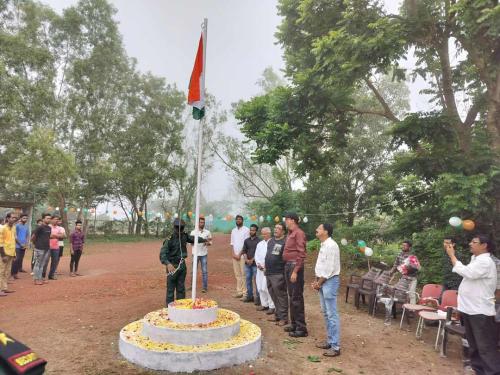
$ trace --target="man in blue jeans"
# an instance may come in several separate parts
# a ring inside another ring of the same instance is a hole
[[[209,230],[205,229],[205,218],[201,215],[199,219],[199,228],[198,237],[202,238],[208,242],[198,243],[196,250],[193,243],[192,247],[192,251],[193,259],[195,254],[197,254],[198,263],[201,264],[202,278],[202,293],[206,293],[208,289],[208,271],[207,258],[208,250],[207,246],[211,245],[212,236]],[[196,232],[194,229],[190,234],[194,237]]]
[[[316,345],[318,348],[327,350],[323,355],[329,357],[335,357],[340,355],[340,321],[336,304],[338,291],[340,282],[339,278],[340,270],[340,253],[338,245],[331,237],[333,230],[333,225],[325,223],[319,225],[316,231],[316,237],[320,240],[321,245],[316,264],[315,269],[316,280],[312,284],[313,289],[319,292],[321,306],[323,313],[327,330],[327,341],[323,344]]]
[[[24,273],[26,272],[23,268],[23,261],[26,250],[29,243],[29,225],[27,224],[28,218],[28,214],[21,214],[20,220],[16,225],[16,258],[12,264],[11,274],[14,279],[18,279],[18,272]]]
[[[257,267],[254,259],[257,246],[261,239],[257,236],[258,226],[254,224],[252,224],[249,229],[250,237],[245,239],[242,250],[239,256],[244,256],[245,260],[245,270],[246,280],[247,294],[245,298],[244,296],[243,302],[255,302],[255,305],[260,306],[260,300],[257,288],[255,288],[256,295],[254,299],[253,290],[253,286],[257,273]]]

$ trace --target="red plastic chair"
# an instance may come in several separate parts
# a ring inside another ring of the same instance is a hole
[[[403,305],[403,310],[400,323],[400,328],[401,330],[405,315],[407,311],[413,312],[428,311],[433,311],[436,309],[425,305],[425,299],[435,299],[437,302],[441,296],[443,287],[438,284],[426,284],[423,288],[419,303],[417,304],[413,304],[407,303]],[[409,319],[407,315],[408,325],[409,323]]]
[[[458,291],[456,290],[447,290],[443,292],[441,300],[441,305],[440,303],[439,309],[446,312],[448,307],[457,307],[458,299]]]
[[[425,320],[432,321],[438,321],[439,323],[438,330],[435,343],[435,349],[437,349],[439,341],[439,338],[442,334],[442,328],[446,319],[447,314],[438,314],[437,312],[423,311],[419,311],[419,321],[417,327],[417,331],[416,336],[421,337],[424,326]],[[441,303],[438,308],[441,312],[446,312],[448,307],[457,307],[458,295],[458,290],[447,290],[442,293]]]

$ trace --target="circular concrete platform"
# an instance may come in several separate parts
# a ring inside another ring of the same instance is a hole
[[[144,367],[155,370],[164,370],[172,372],[183,372],[206,371],[240,364],[257,358],[261,349],[261,331],[258,326],[245,320],[240,320],[240,331],[228,340],[215,343],[200,345],[180,345],[154,341],[142,335],[143,327],[143,321],[138,321],[131,323],[123,328],[120,333],[119,348],[122,355],[129,361]]]

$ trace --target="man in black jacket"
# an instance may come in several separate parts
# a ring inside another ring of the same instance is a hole
[[[166,302],[167,306],[176,299],[185,299],[185,280],[187,272],[187,268],[185,262],[188,254],[187,252],[186,243],[194,244],[195,237],[184,232],[185,222],[179,219],[174,220],[173,234],[169,239],[164,241],[163,245],[160,252],[160,260],[162,264],[166,265],[167,275],[167,283]],[[198,242],[201,243],[210,242],[198,236]]]

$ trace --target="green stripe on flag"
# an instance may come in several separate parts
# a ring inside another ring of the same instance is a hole
[[[193,118],[196,120],[200,120],[204,117],[205,113],[205,109],[204,107],[200,109],[196,107],[193,107]]]

